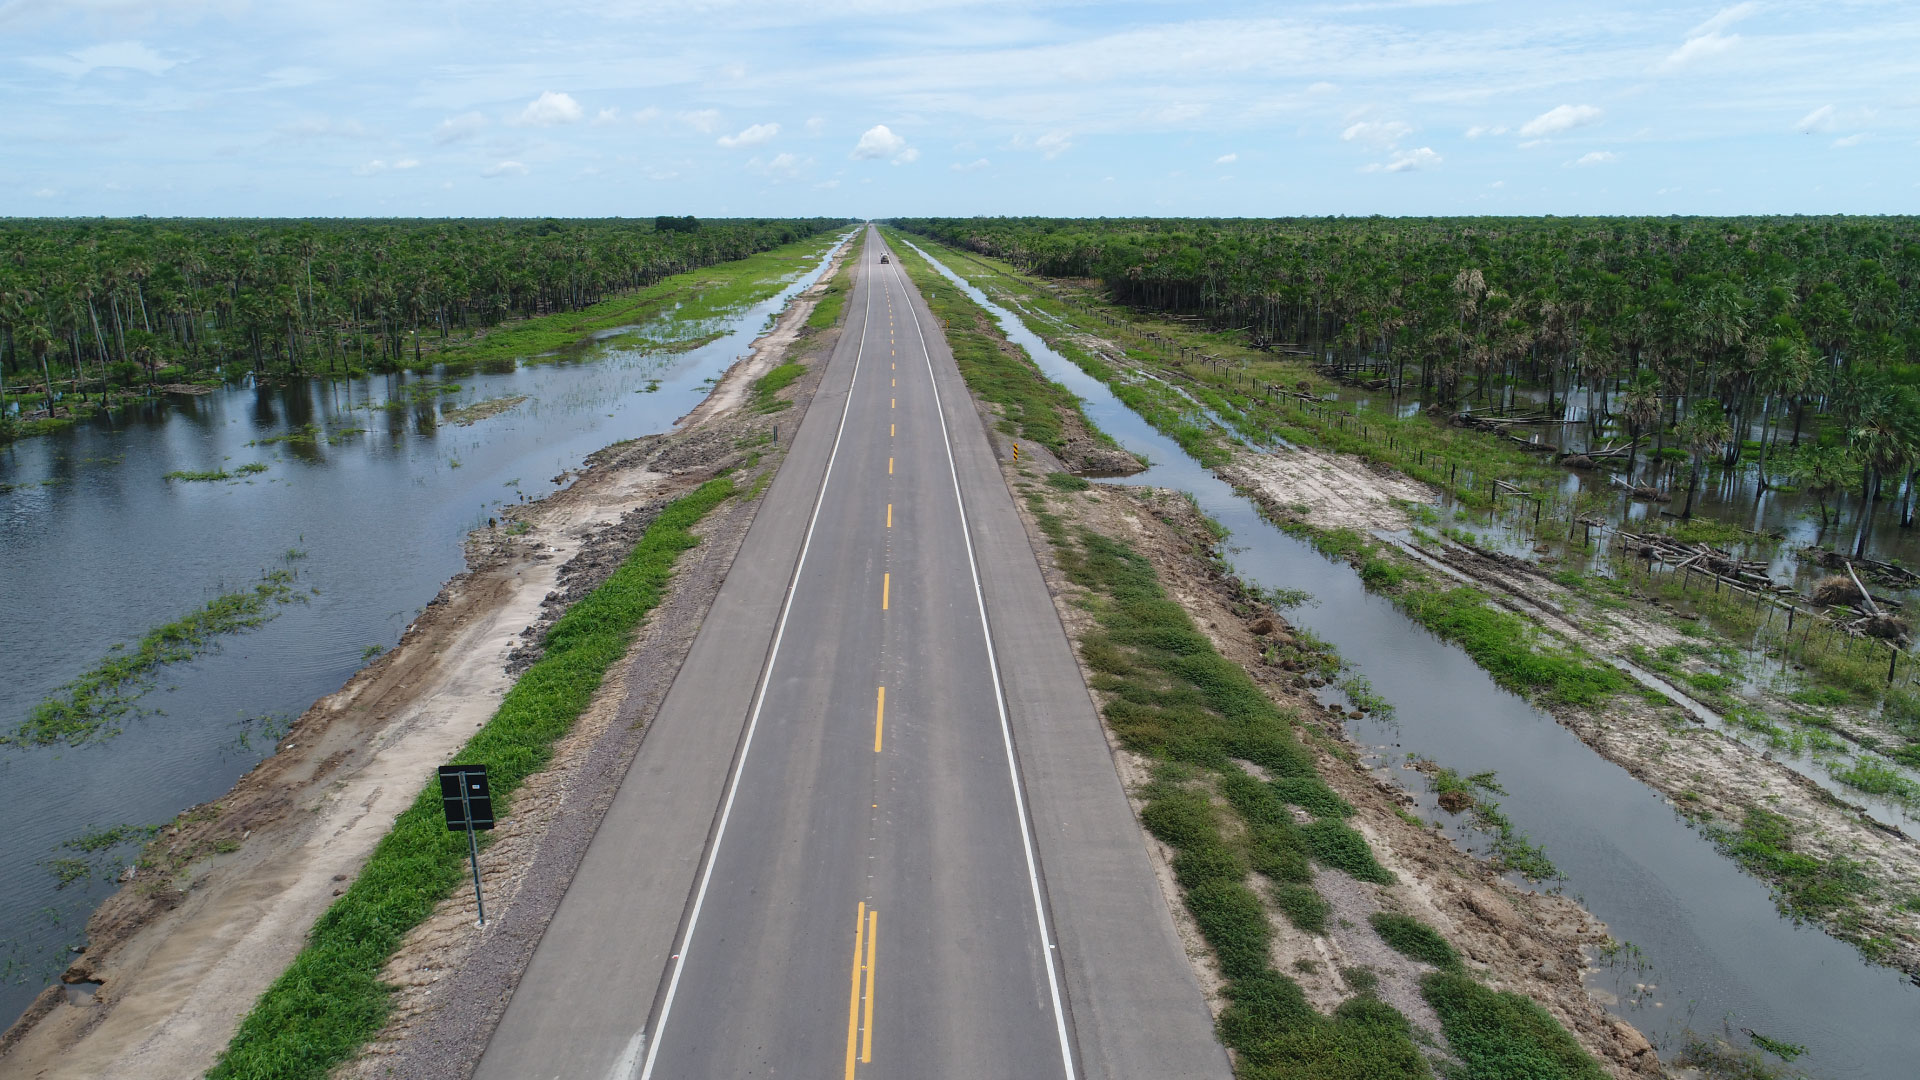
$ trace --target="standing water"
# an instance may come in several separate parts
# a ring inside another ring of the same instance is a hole
[[[569,359],[472,374],[406,375],[223,388],[201,396],[169,396],[148,406],[0,448],[0,650],[8,669],[0,688],[0,726],[10,733],[40,701],[123,643],[276,570],[291,571],[297,598],[262,628],[224,638],[195,660],[166,667],[118,735],[77,746],[0,747],[0,1027],[4,1027],[66,963],[92,909],[116,887],[110,858],[134,853],[135,840],[92,854],[66,844],[107,827],[165,822],[185,808],[216,798],[275,747],[277,735],[314,700],[337,689],[379,649],[392,645],[448,578],[463,570],[462,538],[506,504],[551,493],[591,453],[615,442],[664,431],[691,409],[796,293],[820,279],[830,252],[768,299],[695,325],[668,314]],[[464,427],[443,419],[442,408],[520,396],[526,399],[500,414]],[[255,461],[267,470],[216,483],[162,480],[169,471],[228,471]],[[688,339],[720,336],[690,352],[651,350],[646,342]],[[328,434],[285,442],[264,441],[311,428]]]
[[[1779,915],[1764,883],[1741,872],[1652,790],[1584,745],[1550,716],[1501,688],[1460,649],[1439,639],[1366,590],[1356,572],[1274,527],[1256,508],[1119,401],[1107,387],[1047,347],[1022,321],[930,257],[928,262],[990,312],[1047,374],[1080,397],[1091,420],[1129,450],[1146,455],[1153,467],[1126,482],[1181,489],[1231,532],[1227,558],[1241,579],[1264,588],[1310,588],[1317,602],[1294,613],[1293,619],[1327,641],[1396,708],[1396,722],[1352,721],[1347,729],[1404,786],[1419,792],[1426,778],[1405,766],[1405,754],[1413,751],[1466,774],[1493,769],[1507,793],[1500,806],[1553,859],[1569,891],[1639,955],[1604,967],[1589,980],[1590,990],[1669,1054],[1682,1044],[1685,1031],[1715,1034],[1725,1025],[1808,1047],[1795,1066],[1821,1077],[1887,1078],[1913,1075],[1913,1032],[1920,1023],[1920,989],[1894,970],[1866,964],[1852,947]],[[1474,847],[1479,840],[1454,830],[1456,838]]]

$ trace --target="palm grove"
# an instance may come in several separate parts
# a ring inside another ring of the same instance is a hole
[[[1293,219],[1251,220],[901,219],[899,226],[1051,278],[1096,279],[1116,302],[1247,333],[1256,344],[1295,344],[1342,374],[1363,375],[1448,413],[1487,407],[1517,390],[1531,391],[1553,414],[1575,405],[1593,439],[1625,440],[1629,475],[1637,458],[1676,462],[1686,481],[1684,511],[1690,513],[1703,470],[1752,468],[1760,486],[1794,484],[1818,498],[1823,509],[1841,496],[1897,507],[1903,525],[1912,524],[1915,473],[1920,454],[1920,218]]]
[[[660,220],[495,221],[23,220],[0,222],[0,380],[12,404],[0,408],[0,440],[24,430],[13,403],[28,417],[96,406],[119,387],[221,377],[344,375],[409,367],[432,361],[429,343],[517,318],[583,309],[615,293],[646,286],[669,275],[753,254],[843,224],[837,220]]]

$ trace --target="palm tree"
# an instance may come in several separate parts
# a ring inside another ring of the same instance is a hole
[[[1711,399],[1695,401],[1688,415],[1676,427],[1676,436],[1688,447],[1690,463],[1688,489],[1682,519],[1690,519],[1694,508],[1699,481],[1704,462],[1707,456],[1718,451],[1730,436],[1730,430],[1719,402]]]
[[[1628,483],[1632,483],[1638,440],[1646,429],[1658,422],[1661,405],[1659,382],[1654,372],[1644,369],[1635,373],[1622,399],[1621,416],[1628,426],[1629,440],[1629,454],[1626,472]]]

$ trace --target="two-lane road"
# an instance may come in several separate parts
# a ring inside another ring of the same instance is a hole
[[[562,1077],[1074,1077],[1082,1074],[1068,964],[1056,946],[1044,860],[1027,804],[1014,702],[1011,708],[962,473],[992,462],[969,400],[956,401],[950,358],[907,279],[871,232],[831,370],[694,649],[489,1044],[477,1074],[489,1078]],[[1173,1027],[1204,1039],[1189,1075],[1220,1072],[1190,974],[1167,975],[1193,999]],[[1171,927],[1132,927],[1163,969]],[[1126,1007],[1096,1010],[1103,1033]],[[1076,670],[1067,670],[1074,692],[1091,722]],[[1043,632],[1064,638],[1048,604]],[[1133,875],[1153,885],[1143,851]],[[1076,972],[1089,999],[1103,990]],[[1166,1016],[1133,1021],[1166,1029]]]

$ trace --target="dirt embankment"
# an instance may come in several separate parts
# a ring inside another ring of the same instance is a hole
[[[428,776],[492,716],[544,626],[611,574],[662,503],[732,466],[745,493],[782,455],[769,438],[772,419],[743,410],[747,385],[796,351],[822,359],[836,335],[802,332],[827,279],[822,277],[721,381],[711,398],[668,433],[610,447],[590,457],[563,491],[520,507],[467,539],[468,570],[450,581],[389,653],[304,713],[277,750],[217,801],[186,812],[149,846],[129,880],[88,922],[86,952],[0,1040],[0,1077],[198,1077],[210,1066],[254,1001],[296,954],[313,922],[343,890]],[[734,499],[700,525],[703,546],[685,558],[670,595],[544,772],[529,779],[495,837],[487,865],[488,929],[473,928],[471,890],[450,899],[408,939],[385,974],[403,989],[380,1047],[389,1054],[408,1044],[438,982],[456,973],[483,933],[518,924],[527,952],[553,905],[597,822],[651,713],[628,698],[663,695],[749,523],[758,499]],[[825,364],[784,392],[796,405],[776,418],[795,427]],[[543,860],[539,889],[525,888],[536,853]],[[495,981],[518,977],[495,963]],[[448,1030],[476,1031],[470,1017]]]
[[[1517,991],[1540,1003],[1618,1077],[1660,1075],[1662,1069],[1650,1044],[1634,1027],[1608,1014],[1583,986],[1589,951],[1610,941],[1604,926],[1573,899],[1519,889],[1437,831],[1400,815],[1415,801],[1397,785],[1370,772],[1359,748],[1314,697],[1306,678],[1263,660],[1264,645],[1287,632],[1286,622],[1268,607],[1251,620],[1234,613],[1257,605],[1239,582],[1224,574],[1198,539],[1209,535],[1196,510],[1175,491],[1099,486],[1089,492],[1050,496],[1049,509],[1071,522],[1123,540],[1151,560],[1166,591],[1183,605],[1222,655],[1241,665],[1276,703],[1298,712],[1313,744],[1321,776],[1358,811],[1351,820],[1397,882],[1389,887],[1363,882],[1336,870],[1317,868],[1314,888],[1333,908],[1324,933],[1304,933],[1271,909],[1274,966],[1299,982],[1315,1007],[1326,1013],[1358,992],[1375,992],[1420,1028],[1437,1034],[1441,1026],[1417,987],[1426,967],[1388,948],[1368,928],[1368,916],[1383,909],[1409,914],[1437,928],[1465,956],[1469,969],[1495,989]],[[1143,831],[1143,841],[1151,848],[1170,910],[1216,1014],[1227,1004],[1219,993],[1223,982],[1174,880],[1171,849]],[[1027,505],[1016,499],[1063,622],[1076,639],[1093,625]],[[1132,790],[1147,780],[1151,763],[1124,750],[1110,735],[1121,776]],[[1388,509],[1398,489],[1377,484],[1380,507]],[[1334,492],[1353,482],[1320,476],[1314,481]],[[1008,484],[1018,487],[1024,476],[1008,463]],[[1371,989],[1351,985],[1349,978],[1378,980]],[[1027,478],[1044,472],[1050,463],[1034,461]]]
[[[1859,868],[1875,886],[1845,917],[1857,924],[1845,933],[1851,941],[1879,939],[1882,960],[1911,974],[1920,973],[1920,912],[1904,905],[1906,898],[1920,895],[1920,845],[1902,831],[1879,822],[1763,750],[1704,725],[1677,705],[1656,704],[1635,693],[1620,693],[1600,708],[1550,708],[1556,719],[1595,750],[1665,795],[1677,811],[1728,829],[1739,827],[1750,808],[1786,817],[1796,851]],[[1614,665],[1636,647],[1653,653],[1691,640],[1645,603],[1612,597],[1598,606],[1530,562],[1441,539],[1419,548],[1419,560],[1446,569],[1455,580],[1472,584],[1542,630]],[[1404,529],[1410,523],[1391,498],[1429,499],[1428,494],[1389,494],[1401,486],[1420,486],[1343,454],[1283,452],[1269,455],[1245,454],[1218,472],[1257,500],[1279,521],[1294,515],[1317,527],[1351,527],[1367,531]],[[1683,669],[1707,670],[1698,659],[1687,659]],[[1685,693],[1684,677],[1672,684]]]

